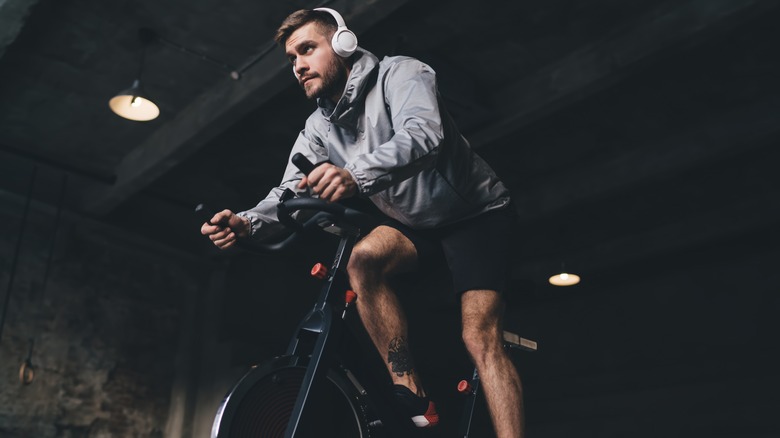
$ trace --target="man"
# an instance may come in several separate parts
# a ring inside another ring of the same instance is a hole
[[[393,380],[395,397],[418,427],[435,426],[439,419],[433,403],[429,401],[409,355],[406,320],[391,284],[396,275],[430,267],[434,257],[443,251],[461,301],[463,340],[479,372],[496,433],[500,438],[522,436],[523,418],[521,381],[502,345],[502,294],[506,287],[508,252],[514,214],[507,190],[487,164],[471,150],[442,106],[433,69],[409,57],[392,57],[381,60],[357,46],[357,39],[347,30],[340,15],[331,9],[295,11],[281,24],[276,37],[293,66],[293,72],[308,98],[317,100],[318,108],[307,120],[290,153],[302,153],[314,163],[321,163],[307,177],[289,163],[280,186],[274,189],[255,208],[235,214],[228,209],[216,214],[211,221],[200,228],[219,248],[230,248],[238,237],[266,237],[279,228],[275,215],[279,196],[286,187],[334,202],[352,197],[367,198],[389,219],[361,239],[353,250],[347,270],[352,288],[359,294],[358,311]]]

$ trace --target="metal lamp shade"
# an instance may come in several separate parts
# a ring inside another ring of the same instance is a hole
[[[159,116],[160,112],[156,104],[144,96],[140,85],[140,81],[136,79],[130,88],[119,93],[109,101],[109,105],[112,111],[123,118],[136,121],[147,121],[152,120]]]

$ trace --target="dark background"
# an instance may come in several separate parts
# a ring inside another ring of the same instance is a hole
[[[505,328],[540,342],[537,353],[512,353],[525,383],[529,437],[686,436],[777,437],[779,399],[777,227],[780,210],[777,170],[780,108],[779,1],[760,1],[463,1],[343,0],[326,4],[342,12],[364,47],[379,55],[415,55],[437,70],[441,92],[466,137],[510,187],[520,216]],[[306,2],[184,1],[6,0],[0,4],[0,292],[5,317],[0,338],[0,433],[3,437],[206,436],[219,399],[249,365],[283,352],[292,329],[316,296],[317,284],[305,276],[313,260],[331,260],[323,244],[300,256],[251,256],[236,252],[218,253],[198,234],[197,203],[240,210],[251,207],[279,180],[291,145],[313,107],[296,86],[283,55],[270,41],[276,25],[295,8],[321,6]],[[434,277],[414,279],[407,296],[418,362],[449,419],[439,434],[451,432],[462,402],[454,392],[455,383],[469,371],[459,334],[458,306]],[[146,123],[124,120],[109,111],[107,101],[134,80],[144,48],[138,38],[140,28],[151,28],[165,39],[231,66],[225,69],[159,42],[147,47],[142,78],[147,93],[161,108],[160,118]],[[17,374],[33,339],[37,376],[32,385],[20,385]],[[558,289],[546,281],[564,265],[584,279],[580,285]],[[475,436],[491,436],[481,410]],[[240,80],[230,79],[230,69],[243,72]]]

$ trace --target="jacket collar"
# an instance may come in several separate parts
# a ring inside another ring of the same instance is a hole
[[[331,123],[346,126],[353,126],[357,117],[362,111],[359,104],[364,101],[366,91],[369,85],[373,83],[377,73],[378,59],[370,52],[359,47],[354,55],[353,65],[342,96],[336,104],[326,98],[318,98],[317,103],[324,117]]]

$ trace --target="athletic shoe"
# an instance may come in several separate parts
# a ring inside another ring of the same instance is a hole
[[[436,411],[435,404],[426,397],[419,397],[408,388],[402,385],[394,385],[393,394],[398,406],[402,408],[405,413],[409,415],[416,427],[421,428],[432,427],[437,425],[440,420]]]

